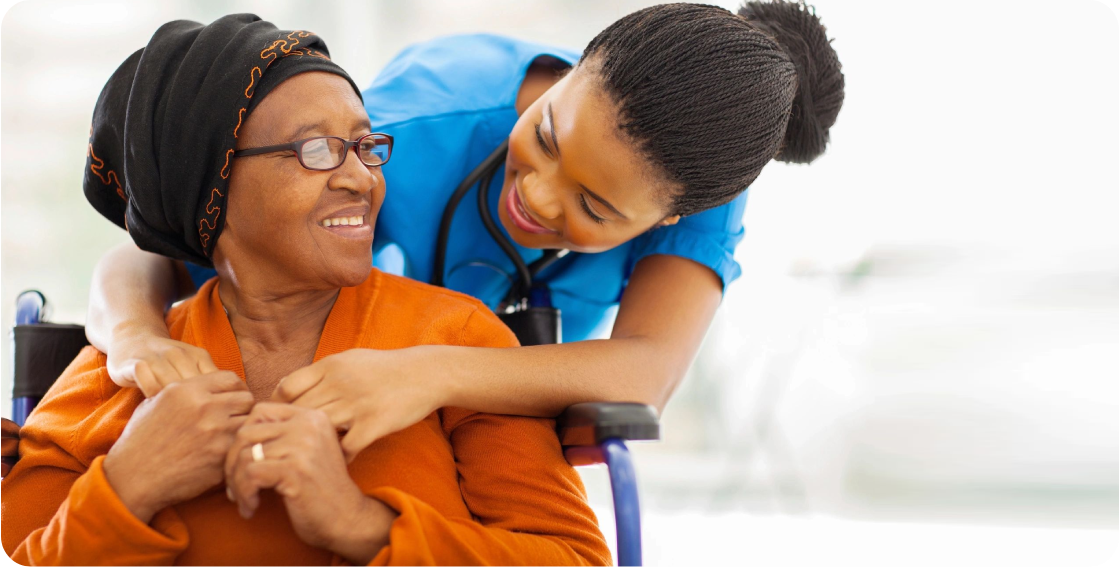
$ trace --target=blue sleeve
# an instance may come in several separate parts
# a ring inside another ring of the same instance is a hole
[[[196,289],[199,289],[202,285],[204,283],[217,275],[216,271],[211,268],[202,267],[189,262],[184,262],[186,268]]]
[[[677,224],[653,230],[634,240],[627,272],[631,273],[637,262],[647,256],[659,254],[674,255],[690,259],[711,269],[722,279],[724,295],[728,285],[741,275],[741,268],[734,258],[734,250],[745,235],[742,220],[748,192],[744,192],[731,202],[711,210],[682,218]]]

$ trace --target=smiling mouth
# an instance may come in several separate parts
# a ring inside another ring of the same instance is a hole
[[[363,215],[359,215],[355,216],[342,216],[325,219],[319,223],[320,225],[325,227],[340,226],[354,226],[359,227],[364,225],[364,219]]]
[[[347,239],[364,240],[371,238],[373,233],[373,227],[366,218],[368,208],[360,208],[352,207],[338,211],[331,216],[317,222],[318,226],[333,234]]]
[[[521,199],[515,181],[510,189],[509,194],[506,200],[507,204],[507,208],[510,218],[517,227],[523,231],[535,234],[558,234],[558,232],[543,226],[534,220],[532,216],[528,213],[527,208]]]

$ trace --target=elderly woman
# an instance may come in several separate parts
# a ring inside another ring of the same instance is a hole
[[[97,101],[84,191],[97,210],[124,227],[143,249],[214,266],[219,276],[166,316],[174,338],[209,351],[217,369],[167,388],[147,401],[139,389],[118,387],[107,377],[105,355],[89,347],[72,363],[22,429],[21,460],[3,482],[3,547],[18,563],[31,564],[337,564],[606,563],[610,558],[576,474],[564,460],[550,421],[441,409],[414,426],[383,438],[346,463],[334,427],[321,411],[268,401],[279,378],[324,357],[351,348],[393,349],[423,344],[514,347],[515,338],[484,305],[466,296],[369,270],[373,227],[386,191],[379,167],[391,156],[392,138],[372,132],[359,92],[347,75],[329,60],[325,44],[312,33],[282,31],[250,14],[225,17],[207,26],[181,20],[164,26],[116,71]]]

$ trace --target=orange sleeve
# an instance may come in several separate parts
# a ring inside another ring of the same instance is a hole
[[[462,496],[476,521],[447,518],[422,501],[391,487],[380,488],[371,494],[399,513],[389,532],[390,543],[373,559],[372,565],[491,564],[583,565],[611,563],[610,553],[587,501],[580,477],[565,460],[551,420],[476,413],[454,408],[443,408],[444,429],[448,431],[458,467]],[[506,347],[516,345],[516,339],[494,314],[484,307],[471,316],[464,332],[464,343],[474,346]]]
[[[31,415],[21,431],[20,460],[2,482],[0,516],[3,548],[14,561],[27,565],[52,564],[171,564],[188,545],[187,530],[172,509],[158,513],[150,526],[136,519],[119,499],[107,480],[102,469],[103,455],[119,432],[112,425],[118,417],[102,407],[105,396],[104,355],[88,346],[63,374]]]

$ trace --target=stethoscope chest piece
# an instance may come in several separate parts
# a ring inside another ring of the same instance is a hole
[[[550,344],[559,344],[562,340],[562,322],[560,310],[553,307],[537,306],[507,313],[498,313],[498,317],[513,331],[522,346],[528,346]]]

